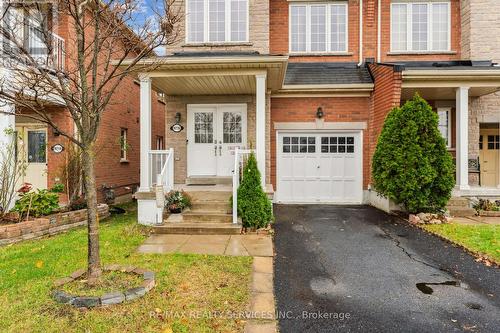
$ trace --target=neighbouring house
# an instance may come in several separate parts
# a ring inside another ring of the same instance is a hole
[[[99,202],[103,202],[110,198],[110,189],[116,200],[128,200],[139,185],[140,154],[141,148],[139,144],[140,128],[139,82],[131,77],[125,79],[114,95],[107,109],[103,114],[97,142],[96,184],[99,191],[98,196]],[[66,184],[63,176],[70,157],[70,141],[45,124],[22,115],[23,111],[4,101],[0,101],[0,141],[8,140],[3,130],[9,127],[15,129],[19,158],[27,162],[27,169],[19,184],[26,182],[32,184],[35,189],[51,188],[56,183]],[[70,56],[75,54],[75,37],[67,15],[59,13],[53,16],[50,27],[42,26],[47,20],[41,18],[54,8],[40,6],[36,11],[27,11],[25,4],[23,8],[11,7],[1,24],[9,24],[9,18],[17,17],[16,22],[25,21],[24,26],[17,29],[28,49],[33,50],[33,57],[49,57],[48,73],[54,68],[64,69],[71,64]],[[151,102],[152,129],[149,138],[154,149],[164,149],[165,135],[165,101],[161,95],[153,91],[150,96]],[[46,99],[52,106],[51,118],[62,130],[77,135],[75,126],[64,104],[56,98]],[[39,44],[43,43],[40,39],[39,33],[42,29],[50,29],[54,46],[51,55],[40,53]],[[14,75],[9,68],[17,60],[6,58],[4,53],[0,67],[1,84],[9,85],[9,75]],[[67,193],[60,196],[62,204],[68,200]]]
[[[187,13],[184,20],[178,24],[179,38],[177,43],[167,48],[167,55],[150,61],[159,61],[158,69],[140,75],[141,95],[141,119],[148,119],[152,111],[149,99],[152,86],[160,87],[166,96],[166,147],[172,150],[163,153],[169,167],[151,168],[155,163],[149,140],[142,140],[141,183],[139,197],[139,223],[153,224],[161,220],[162,209],[156,209],[152,187],[161,179],[169,186],[194,190],[190,185],[227,184],[226,189],[233,192],[239,173],[234,171],[245,148],[255,150],[265,189],[277,203],[370,203],[380,207],[387,206],[371,186],[371,161],[384,120],[390,110],[418,93],[428,101],[439,115],[439,127],[456,162],[456,196],[500,195],[499,145],[500,103],[496,92],[500,90],[500,67],[496,67],[498,39],[500,5],[496,1],[468,0],[385,0],[315,1],[259,0],[177,0],[172,9]],[[141,122],[141,131],[146,139],[152,134],[149,125]]]

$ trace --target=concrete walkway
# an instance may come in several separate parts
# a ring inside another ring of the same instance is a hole
[[[471,225],[500,225],[500,217],[490,217],[476,216],[473,216],[469,217],[459,217],[453,218],[452,223],[458,224]]]
[[[141,253],[156,253],[160,254],[171,253],[205,254],[214,255],[244,256],[261,257],[273,257],[273,246],[271,236],[250,234],[246,235],[197,235],[153,234],[137,249]]]

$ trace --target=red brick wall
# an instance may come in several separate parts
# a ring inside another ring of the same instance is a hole
[[[369,117],[370,97],[305,97],[303,98],[271,98],[271,182],[276,189],[276,131],[274,125],[275,122],[314,122],[316,119],[316,109],[321,106],[325,114],[324,118],[325,122],[369,122]],[[363,186],[365,189],[368,183],[369,163],[368,158],[369,148],[369,137],[365,131],[363,138]]]
[[[373,155],[376,147],[377,141],[387,115],[393,107],[400,105],[401,95],[401,81],[402,83],[401,72],[394,71],[394,67],[389,66],[370,64],[369,67],[375,82],[375,86],[372,95],[369,116],[369,140],[370,144],[369,151],[369,173],[371,179],[371,164]]]
[[[124,79],[114,94],[108,106],[102,116],[96,146],[96,164],[95,168],[97,185],[99,191],[103,184],[113,187],[117,196],[132,192],[132,188],[139,184],[140,170],[140,145],[139,141],[140,129],[140,86],[134,82],[132,76]],[[68,16],[61,14],[59,18],[59,23],[55,29],[58,35],[66,40],[66,65],[71,66],[75,51],[75,37],[73,28],[69,21]],[[157,93],[153,92],[152,97],[152,149],[156,149],[156,136],[165,136],[165,127],[164,104],[158,101]],[[63,166],[65,158],[64,154],[60,154],[57,158],[49,156],[48,166],[49,172],[49,186],[53,184],[53,180]],[[120,128],[128,128],[128,143],[130,147],[127,153],[127,163],[120,162]],[[58,121],[68,121],[67,113],[59,112]],[[62,137],[56,138],[49,134],[49,145],[53,145],[52,141],[62,140]],[[102,202],[104,198],[100,190],[98,200]],[[73,126],[70,119],[69,125]]]
[[[460,0],[450,0],[451,6],[451,51],[456,53],[454,54],[428,54],[394,55],[390,55],[390,6],[391,0],[382,0],[381,37],[381,62],[398,61],[412,60],[415,61],[423,61],[427,60],[438,61],[457,60],[461,58],[461,49],[460,45],[461,31]],[[371,57],[375,57],[377,53],[373,53]]]
[[[460,0],[451,0],[451,54],[432,54],[390,55],[390,6],[391,0],[382,0],[381,31],[381,62],[412,60],[455,60],[461,58],[460,39],[461,31]],[[289,48],[289,27],[288,10],[290,2],[286,0],[275,0],[270,2],[270,54],[288,54]],[[349,0],[348,19],[348,55],[328,56],[291,56],[289,61],[304,61],[359,62],[359,0]],[[363,59],[377,57],[377,12],[378,0],[365,0],[363,11]]]

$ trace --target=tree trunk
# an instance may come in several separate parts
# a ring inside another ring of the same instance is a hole
[[[101,272],[99,238],[99,224],[97,212],[97,193],[94,168],[95,155],[94,157],[93,145],[82,150],[82,162],[84,178],[86,200],[87,204],[88,228],[88,266],[87,270],[88,274],[88,283],[91,284],[95,283],[101,276]]]

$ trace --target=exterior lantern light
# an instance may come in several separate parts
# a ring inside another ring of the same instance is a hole
[[[317,118],[319,119],[323,118],[324,114],[322,107],[318,107],[316,113]]]

